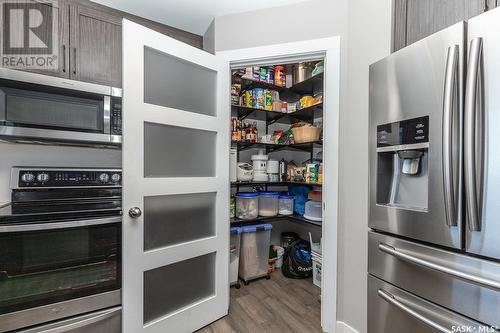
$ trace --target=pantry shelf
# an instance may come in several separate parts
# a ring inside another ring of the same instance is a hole
[[[323,73],[319,73],[319,74],[313,76],[309,78],[290,87],[289,89],[294,92],[298,94],[310,94],[314,93],[315,90],[323,91]]]
[[[273,220],[281,220],[286,219],[292,221],[301,223],[305,223],[321,227],[322,226],[322,222],[315,221],[309,220],[298,214],[295,214],[290,216],[279,215],[271,217],[259,217],[255,219],[249,220],[245,220],[233,217],[230,219],[231,226],[238,226],[251,225],[262,222]]]
[[[251,118],[258,120],[264,120],[270,124],[278,122],[281,123],[289,123],[292,119],[296,119],[300,121],[309,122],[313,121],[315,117],[321,117],[323,108],[323,103],[319,103],[312,106],[307,107],[293,112],[287,113],[279,111],[273,110],[267,110],[256,108],[248,107],[244,106],[232,105],[233,108],[237,109],[237,115],[240,120],[245,119],[251,115],[254,116]]]
[[[312,94],[316,88],[317,90],[323,91],[322,87],[323,83],[323,73],[320,73],[305,80],[288,87],[277,86],[277,85],[263,81],[243,77],[235,75],[237,77],[241,80],[241,89],[243,90],[251,88],[263,88],[274,89],[280,91],[290,91],[300,95],[307,94]]]
[[[252,186],[285,186],[296,185],[315,186],[320,187],[323,185],[321,184],[315,183],[295,182],[248,182],[239,181],[235,182],[231,182],[231,186],[235,187]]]
[[[256,142],[254,143],[250,142],[246,142],[232,141],[232,144],[237,146],[240,151],[252,148],[266,148],[267,152],[269,153],[280,150],[284,150],[284,149],[288,150],[292,149],[297,150],[302,150],[308,152],[313,148],[318,145],[322,145],[322,141],[317,141],[304,143],[290,144],[284,144],[262,143]]]

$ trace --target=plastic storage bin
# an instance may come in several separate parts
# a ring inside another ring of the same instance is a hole
[[[321,202],[313,201],[307,201],[305,205],[305,209],[304,218],[314,221],[322,221],[322,204]]]
[[[322,266],[322,256],[313,252],[311,253],[312,259],[313,280],[313,284],[320,288],[321,288],[321,284]]]
[[[268,217],[277,216],[278,214],[279,193],[277,192],[260,192],[259,195],[259,215],[264,217]]]
[[[239,192],[235,194],[236,200],[236,217],[240,219],[248,220],[257,219],[259,212],[259,194],[252,192]]]
[[[293,195],[280,195],[279,198],[279,214],[288,216],[289,215],[293,215],[294,207],[294,202],[295,196]]]
[[[230,230],[230,257],[229,270],[229,274],[230,286],[234,285],[238,290],[240,287],[238,280],[239,260],[240,254],[241,232],[241,228],[237,227],[231,227]]]
[[[241,228],[241,242],[239,266],[239,276],[246,286],[251,280],[265,276],[269,279],[268,270],[268,264],[270,241],[272,225],[270,224],[263,224],[259,225],[247,226]]]

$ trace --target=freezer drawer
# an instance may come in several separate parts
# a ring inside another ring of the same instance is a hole
[[[79,316],[54,322],[44,325],[37,326],[26,330],[19,331],[19,333],[41,333],[39,332],[48,333],[121,333],[121,306],[94,312]]]
[[[403,333],[462,332],[493,332],[492,328],[471,320],[451,311],[445,309],[407,292],[368,274],[368,333]]]
[[[483,323],[500,327],[500,264],[446,251],[373,232],[369,232],[369,249],[368,270],[370,274],[439,305]]]

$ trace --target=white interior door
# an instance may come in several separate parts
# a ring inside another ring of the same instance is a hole
[[[228,276],[229,218],[229,66],[210,54],[129,21],[123,20],[123,212],[123,333],[156,332],[192,332],[227,314],[229,298]]]

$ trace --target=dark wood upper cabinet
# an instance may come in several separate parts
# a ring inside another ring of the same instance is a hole
[[[451,25],[478,15],[497,6],[499,1],[497,0],[393,0],[392,47],[394,52]]]
[[[38,2],[39,9],[46,18],[46,13],[51,11],[53,19],[58,20],[58,25],[56,35],[52,30],[50,25],[43,25],[38,28],[35,35],[44,43],[54,37],[58,38],[57,49],[52,51],[55,57],[51,58],[55,66],[47,66],[47,68],[39,68],[29,65],[25,62],[19,64],[15,67],[8,67],[25,71],[67,78],[69,77],[69,69],[68,71],[69,61],[67,51],[69,47],[69,35],[67,27],[69,22],[69,8],[68,3],[64,0],[60,0],[53,6],[42,2]],[[16,22],[16,20],[26,20],[25,15],[21,16],[9,15],[10,27],[23,26],[23,22]],[[30,10],[29,6],[30,2],[20,2],[16,4],[16,8],[21,9],[26,13]],[[29,58],[33,54],[28,50],[29,46],[23,40],[20,54],[25,54]],[[42,57],[49,61],[46,57]]]
[[[82,5],[72,4],[70,12],[70,57],[71,69],[70,76],[72,79],[117,87],[121,87],[122,77],[122,40],[121,17],[113,16]]]
[[[97,4],[88,0],[58,0],[57,5],[52,8],[46,4],[47,10],[52,10],[58,21],[58,49],[55,53],[58,61],[57,67],[50,69],[37,69],[21,66],[16,69],[54,76],[116,87],[122,87],[122,29],[121,25],[124,18],[128,19],[198,48],[202,48],[202,37],[194,34],[117,10]],[[44,3],[37,0],[33,0],[34,3]],[[43,35],[44,32],[37,32]]]

